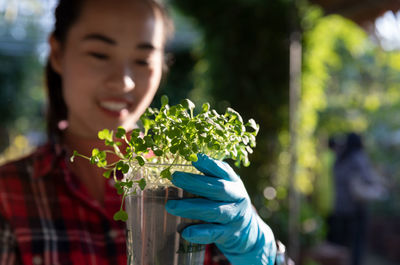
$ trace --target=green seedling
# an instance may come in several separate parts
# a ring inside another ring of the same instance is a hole
[[[203,104],[200,112],[196,115],[194,114],[195,104],[187,98],[179,104],[172,106],[168,105],[168,96],[162,96],[160,109],[149,107],[140,119],[143,129],[134,129],[128,133],[120,126],[115,132],[107,129],[98,132],[98,138],[104,141],[105,145],[110,147],[110,150],[103,150],[93,149],[91,157],[84,156],[75,151],[70,161],[78,156],[87,159],[92,163],[105,170],[103,177],[108,178],[114,177],[118,194],[122,195],[122,201],[120,211],[115,214],[114,219],[126,221],[127,216],[123,209],[123,202],[126,196],[140,190],[159,185],[171,185],[171,170],[174,165],[189,165],[197,160],[197,153],[203,153],[216,159],[232,159],[237,167],[241,165],[247,166],[250,164],[248,156],[256,145],[256,136],[260,126],[252,119],[245,123],[239,113],[229,107],[224,114],[220,114],[213,110],[208,103]],[[145,174],[127,174],[134,172],[139,172],[148,165],[161,165],[165,165],[158,179],[146,179]],[[117,162],[107,163],[107,153],[118,157]],[[121,171],[126,177],[121,180],[117,178],[117,171]]]

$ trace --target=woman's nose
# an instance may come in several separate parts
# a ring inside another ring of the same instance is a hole
[[[128,91],[134,89],[135,87],[134,75],[132,71],[129,66],[125,66],[121,68],[123,69],[113,69],[115,70],[109,80],[108,84],[112,89],[119,90]]]
[[[133,75],[125,75],[124,78],[123,83],[124,81],[124,88],[127,89],[131,90],[131,89],[135,88],[135,83],[133,79]]]

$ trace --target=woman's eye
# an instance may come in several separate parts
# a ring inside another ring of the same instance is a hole
[[[148,66],[150,64],[148,60],[144,60],[139,59],[135,60],[135,63],[141,66]]]
[[[109,58],[106,54],[94,52],[89,52],[89,55],[97,59],[101,60],[105,60]]]

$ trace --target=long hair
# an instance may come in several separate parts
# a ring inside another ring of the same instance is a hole
[[[62,121],[67,119],[68,111],[63,97],[62,84],[62,77],[55,71],[51,65],[50,60],[48,60],[46,66],[45,73],[48,103],[47,112],[47,133],[50,140],[55,140],[62,134],[59,124]],[[66,41],[69,30],[77,20],[81,12],[83,4],[83,1],[79,0],[60,0],[55,10],[55,22],[53,35],[62,45]]]
[[[63,95],[62,78],[53,68],[48,58],[45,71],[46,89],[48,102],[47,109],[47,133],[49,140],[58,141],[62,134],[62,130],[60,127],[60,122],[65,121],[68,115],[68,110]],[[60,42],[62,48],[65,43],[70,29],[77,21],[81,13],[85,0],[60,0],[55,10],[55,22],[54,29],[52,34],[56,40]],[[153,8],[157,9],[161,12],[164,23],[165,42],[172,37],[174,29],[172,20],[169,15],[167,10],[160,0],[142,0],[150,4]],[[135,2],[139,0],[131,0]]]

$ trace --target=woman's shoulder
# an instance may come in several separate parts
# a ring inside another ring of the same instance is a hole
[[[46,163],[50,163],[51,158],[53,153],[51,144],[46,144],[38,147],[32,152],[18,159],[6,162],[6,163],[0,166],[0,182],[13,181],[26,179],[27,180],[34,176],[36,171],[43,169]],[[0,184],[0,190],[2,189],[1,186],[5,187]]]
[[[365,166],[365,165],[370,163],[369,158],[366,152],[362,150],[358,150],[360,151],[354,152],[352,158],[354,162],[355,163],[361,166]]]
[[[37,176],[46,170],[44,162],[46,158],[51,156],[51,147],[47,144],[36,148],[32,153],[31,153],[19,159],[12,161],[10,161],[0,167],[0,216],[6,220],[11,220],[19,214],[23,215],[27,213],[27,205],[33,205],[31,202],[34,194],[33,185],[35,179],[39,179]]]

